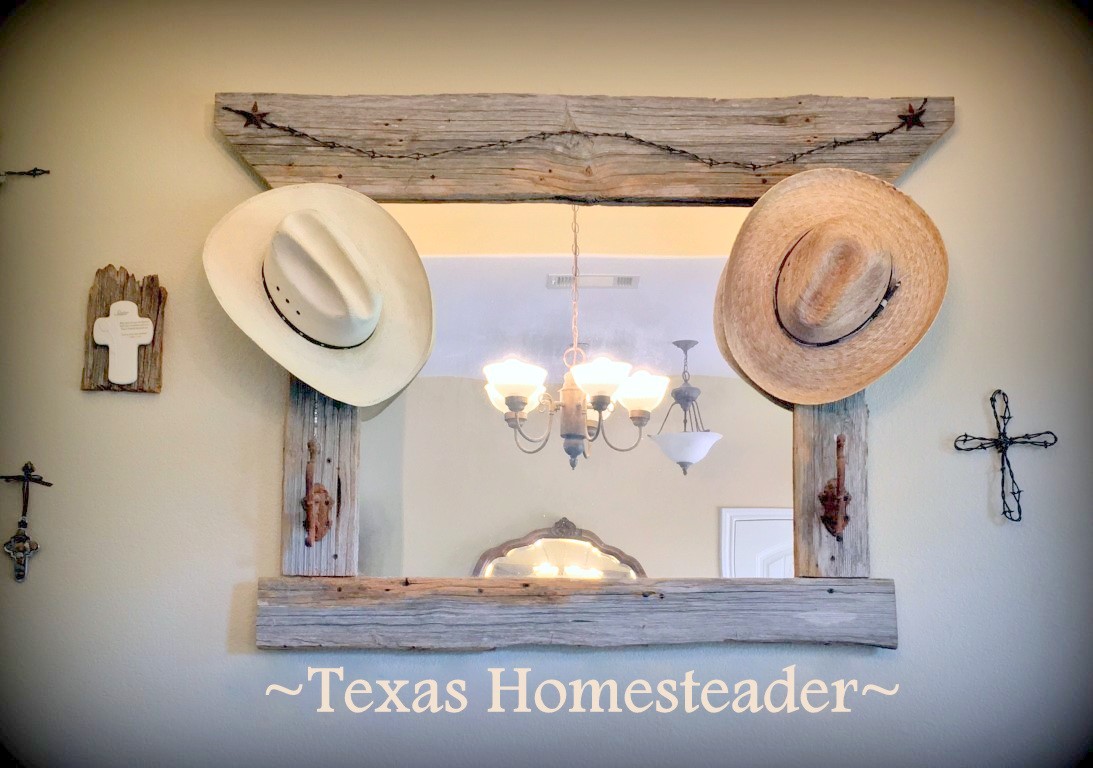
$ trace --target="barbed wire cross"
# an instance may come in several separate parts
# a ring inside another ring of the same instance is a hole
[[[999,389],[993,392],[990,399],[998,433],[996,438],[974,437],[965,433],[955,439],[954,446],[958,451],[997,450],[1001,457],[1001,487],[1002,515],[1013,522],[1020,522],[1022,518],[1021,496],[1023,492],[1016,481],[1008,453],[1009,448],[1014,445],[1030,445],[1045,448],[1055,445],[1058,439],[1055,433],[1051,431],[1024,434],[1014,437],[1009,436],[1007,430],[1012,417],[1008,395]],[[1009,505],[1012,498],[1015,508]],[[1001,411],[998,407],[1001,400]]]

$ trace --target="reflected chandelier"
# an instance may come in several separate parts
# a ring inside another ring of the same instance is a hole
[[[485,391],[492,405],[503,413],[506,422],[513,432],[516,445],[523,453],[534,454],[542,450],[550,440],[555,414],[559,415],[561,438],[571,467],[576,468],[579,457],[589,457],[589,445],[601,438],[608,447],[621,452],[632,451],[641,441],[652,412],[663,400],[669,384],[669,378],[642,370],[632,371],[632,364],[612,360],[604,356],[588,361],[579,341],[579,256],[577,206],[573,206],[572,232],[571,345],[561,357],[567,369],[557,400],[546,392],[545,383],[547,372],[544,368],[512,358],[485,366],[483,372],[487,380]],[[623,407],[637,430],[637,437],[630,446],[620,447],[612,443],[607,435],[605,420],[613,412],[616,402]],[[538,437],[529,436],[523,429],[531,408],[548,415],[546,430]],[[657,442],[668,456],[682,465],[680,461],[658,435]],[[685,471],[697,458],[683,466]]]

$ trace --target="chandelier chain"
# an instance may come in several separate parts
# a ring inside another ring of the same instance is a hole
[[[572,205],[572,222],[571,227],[573,235],[572,252],[571,317],[572,345],[563,356],[563,361],[569,368],[584,360],[585,356],[579,345],[579,331],[578,327],[579,309],[579,279],[580,275],[579,264],[579,231],[578,212],[579,206]]]

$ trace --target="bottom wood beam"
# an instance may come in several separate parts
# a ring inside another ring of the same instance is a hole
[[[879,579],[647,579],[609,582],[546,579],[442,578],[357,578],[281,577],[258,581],[257,645],[265,649],[371,649],[480,650],[519,645],[612,647],[641,645],[740,642],[781,642],[861,645],[897,648],[894,581]]]

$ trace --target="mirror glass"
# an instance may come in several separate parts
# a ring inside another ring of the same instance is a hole
[[[516,548],[504,555],[490,560],[479,575],[487,578],[496,577],[516,577],[603,579],[637,578],[637,573],[631,568],[620,563],[618,559],[604,553],[589,543],[574,539],[539,538],[529,545]]]
[[[481,555],[472,574],[487,578],[513,577],[562,578],[597,580],[635,579],[645,575],[644,569],[636,559],[619,549],[603,542],[600,538],[590,531],[579,528],[564,516],[549,528],[537,529],[517,539],[510,540],[488,550]]]
[[[373,576],[470,576],[481,553],[566,517],[637,559],[650,577],[720,577],[722,508],[791,507],[791,413],[769,403],[735,375],[718,352],[712,326],[714,296],[725,257],[651,257],[582,255],[578,321],[581,342],[590,360],[600,354],[670,378],[669,390],[682,385],[683,354],[672,341],[691,338],[699,343],[689,352],[690,383],[701,390],[699,402],[706,428],[723,436],[686,474],[647,436],[629,452],[614,451],[601,439],[588,445],[589,455],[571,469],[555,417],[549,442],[533,456],[518,451],[513,431],[487,397],[482,366],[511,357],[546,368],[547,392],[557,399],[566,367],[561,358],[571,341],[571,255],[426,257],[435,308],[435,346],[427,365],[410,386],[384,407],[364,412],[360,482],[362,574]],[[618,407],[604,420],[604,435],[615,447],[630,448],[639,435],[624,408]],[[667,393],[645,428],[646,435],[679,433],[682,415]],[[546,431],[548,416],[530,408],[523,430],[534,438]],[[530,550],[516,556],[526,566],[542,565]]]

